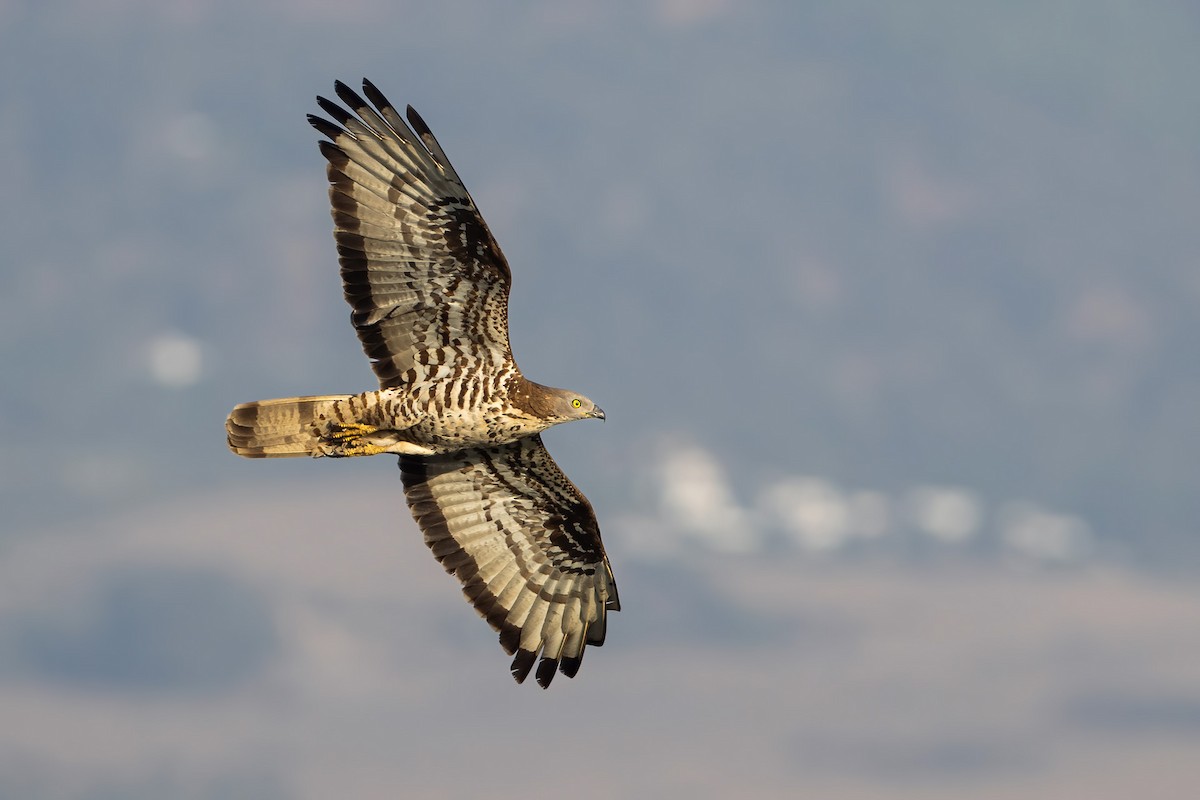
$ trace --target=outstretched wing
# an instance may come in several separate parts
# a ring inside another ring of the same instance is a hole
[[[336,94],[353,113],[320,96],[317,102],[333,121],[309,114],[309,122],[329,140],[319,144],[327,160],[333,219],[345,296],[352,307],[352,322],[383,388],[406,385],[426,377],[426,372],[467,359],[478,365],[511,363],[506,306],[512,277],[506,261],[464,185],[423,120],[410,106],[406,113],[411,129],[375,86],[364,79],[363,89],[369,103],[340,81],[335,84]]]
[[[607,611],[619,611],[617,591],[591,505],[556,465],[537,435],[502,446],[421,458],[401,456],[400,465],[407,502],[432,551],[444,568],[462,581],[464,594],[500,635],[501,646],[514,658],[511,669],[518,683],[525,679],[540,655],[535,677],[540,686],[548,686],[557,669],[570,678],[578,672],[586,644],[604,644]]]

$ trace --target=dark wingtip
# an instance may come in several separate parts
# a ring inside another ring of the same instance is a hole
[[[516,655],[511,665],[511,672],[515,680],[519,683],[523,683],[531,670],[536,660],[536,653],[526,650],[519,650]]]
[[[536,672],[536,682],[542,689],[547,689],[554,677],[558,664],[557,660],[547,657],[543,657],[539,663]]]
[[[344,151],[337,145],[329,141],[323,140],[318,140],[318,146],[320,151],[325,158],[335,167],[344,167],[348,159]]]
[[[392,107],[392,105],[378,88],[368,79],[364,77],[362,84],[363,92],[366,97],[376,108],[381,110],[385,108]]]
[[[406,108],[406,116],[410,124],[418,135],[422,137],[432,134],[429,127],[415,109],[410,104]]]
[[[569,678],[574,678],[578,672],[582,663],[582,653],[577,657],[567,657],[562,659],[560,667],[560,671]]]
[[[321,109],[336,121],[344,126],[353,116],[345,109],[336,103],[322,96],[317,96],[317,102]]]
[[[355,91],[345,84],[340,81],[335,81],[335,91],[339,98],[348,106],[352,109],[356,109],[360,108],[365,104],[363,100]]]
[[[520,629],[510,625],[502,628],[499,637],[499,641],[502,647],[508,655],[512,655],[517,652],[520,639]]]
[[[315,128],[318,132],[332,140],[336,139],[340,135],[345,132],[332,122],[325,118],[312,114],[307,114],[307,120],[311,126]]]

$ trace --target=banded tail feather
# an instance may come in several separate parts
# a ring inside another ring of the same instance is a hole
[[[347,399],[350,395],[330,395],[273,399],[240,404],[235,407],[227,418],[226,425],[229,448],[240,456],[251,458],[295,457],[320,454],[314,452],[320,442],[313,425],[314,421],[329,414],[337,402]]]

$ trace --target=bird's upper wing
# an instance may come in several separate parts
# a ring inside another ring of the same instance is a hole
[[[352,322],[383,388],[402,385],[421,379],[429,370],[467,358],[479,363],[511,363],[506,306],[512,277],[507,262],[463,184],[428,127],[410,106],[406,112],[411,129],[373,84],[364,80],[363,89],[369,103],[340,81],[335,84],[336,94],[352,112],[320,96],[317,102],[333,121],[309,114],[309,122],[329,140],[319,144],[327,160],[333,218],[345,296],[353,309]]]
[[[586,644],[604,644],[607,611],[619,610],[617,590],[591,505],[556,465],[537,435],[504,445],[421,458],[401,456],[400,464],[407,502],[432,551],[444,568],[462,581],[464,594],[500,635],[500,643],[513,658],[512,673],[519,683],[524,680],[541,654],[535,677],[542,687],[548,686],[557,669],[572,678],[578,672]]]

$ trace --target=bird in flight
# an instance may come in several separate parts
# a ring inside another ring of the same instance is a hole
[[[464,595],[497,632],[519,683],[535,668],[536,683],[547,688],[557,671],[574,678],[587,645],[604,644],[607,612],[620,610],[617,590],[591,504],[558,467],[543,444],[539,433],[556,424],[606,415],[585,395],[527,381],[512,356],[508,333],[509,265],[458,175],[423,119],[409,105],[405,121],[373,83],[363,80],[363,97],[339,81],[334,86],[342,105],[318,96],[324,116],[308,115],[308,120],[325,138],[318,143],[326,160],[335,239],[345,297],[352,308],[351,320],[381,387],[364,393],[272,399],[236,405],[226,420],[229,449],[246,458],[398,455],[406,503],[437,560],[462,583]]]

